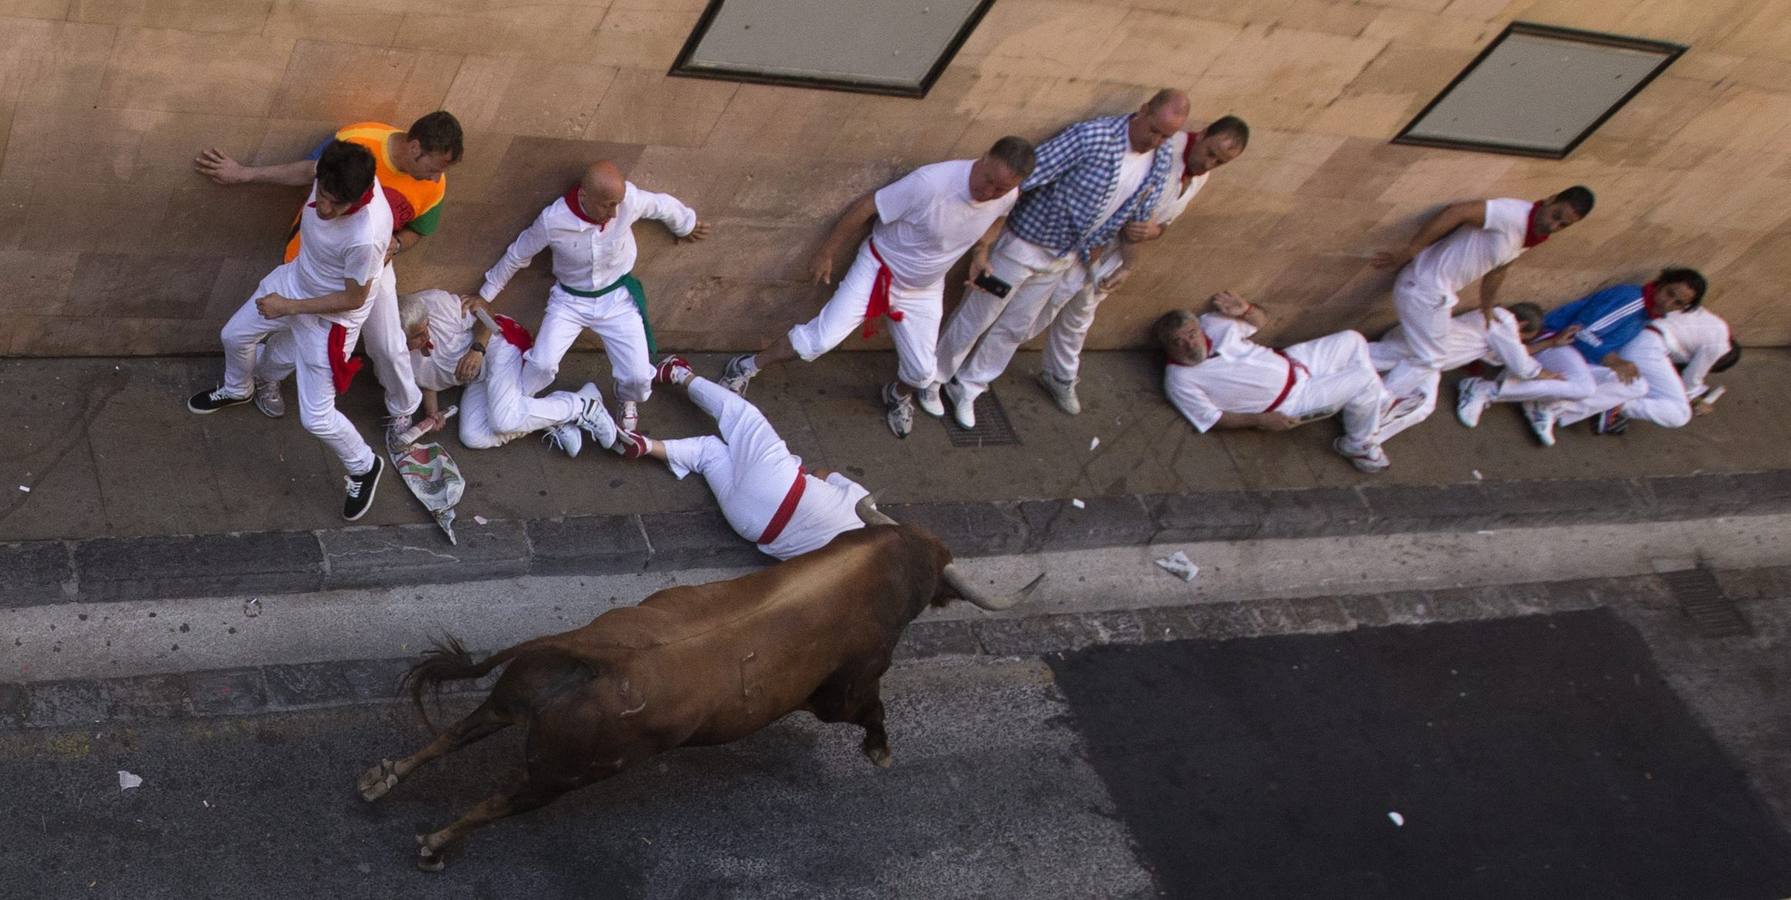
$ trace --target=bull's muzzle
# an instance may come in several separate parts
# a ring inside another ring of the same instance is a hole
[[[1007,595],[998,595],[987,591],[976,585],[953,563],[946,563],[940,576],[954,592],[967,601],[985,610],[998,611],[1010,608],[1026,600],[1039,586],[1046,577],[1043,572],[1018,591]],[[861,498],[856,507],[859,517],[868,525],[896,525],[900,524],[876,508],[874,493]]]

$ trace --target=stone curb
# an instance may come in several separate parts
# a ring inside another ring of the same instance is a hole
[[[1297,599],[1210,603],[1126,610],[911,623],[894,655],[899,662],[947,656],[1034,656],[1075,651],[1091,646],[1191,639],[1212,640],[1342,632],[1359,628],[1479,620],[1579,611],[1624,603],[1656,608],[1674,603],[1659,575]],[[186,719],[288,712],[372,702],[394,702],[400,679],[415,658],[401,658],[266,666],[114,679],[0,685],[0,732],[178,718]],[[1764,594],[1791,596],[1791,566],[1723,575],[1742,579]],[[443,697],[487,691],[500,673],[479,680],[443,685]]]
[[[449,545],[432,525],[357,527],[315,531],[0,543],[0,607],[340,589],[457,582],[522,575],[615,574],[757,564],[766,560],[733,534],[718,510],[705,510],[496,522],[459,529],[460,545]],[[963,557],[1136,545],[1372,533],[1456,532],[1498,528],[1684,519],[1791,512],[1791,470],[1624,479],[1556,480],[1145,495],[1041,500],[894,504],[885,508],[893,517],[930,529]]]

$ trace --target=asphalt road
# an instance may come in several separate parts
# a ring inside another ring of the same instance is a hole
[[[917,897],[1780,897],[1791,894],[1791,840],[1657,675],[1639,638],[1607,612],[1323,635],[1102,647],[1048,660],[936,661],[901,666],[884,681],[896,767],[879,771],[858,754],[858,731],[797,716],[732,747],[675,752],[621,777],[473,835],[441,875],[414,871],[412,834],[441,825],[489,792],[520,753],[520,734],[502,734],[418,774],[374,805],[353,794],[353,777],[374,759],[409,751],[424,735],[405,707],[364,707],[256,718],[140,724],[124,731],[0,734],[0,897],[426,897]],[[118,769],[143,777],[143,787],[120,792]]]

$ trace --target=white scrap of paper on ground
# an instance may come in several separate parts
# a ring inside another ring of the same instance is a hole
[[[1476,480],[1483,480],[1483,475],[1479,470],[1476,469],[1471,471],[1473,476]]]
[[[143,778],[124,770],[118,770],[118,775],[119,787],[121,791],[140,787],[143,783]]]
[[[1389,819],[1398,827],[1403,827],[1405,821],[1403,816],[1399,813],[1395,811],[1390,811],[1388,814]]]
[[[1198,566],[1191,561],[1183,551],[1178,551],[1170,556],[1155,560],[1156,565],[1185,581],[1191,582],[1196,576],[1199,570]]]
[[[19,485],[19,491],[28,493],[31,492],[31,488],[26,485]]]
[[[1082,509],[1086,508],[1085,502],[1079,498],[1072,498],[1071,503],[1075,508]]]
[[[488,524],[489,520],[483,516],[475,515],[474,520],[477,524],[483,526]]]
[[[1090,449],[1091,452],[1099,447],[1100,443],[1100,440],[1097,436],[1091,439]]]

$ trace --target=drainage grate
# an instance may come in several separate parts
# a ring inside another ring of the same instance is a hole
[[[950,442],[955,447],[977,447],[999,445],[1020,445],[1021,441],[1013,428],[1003,407],[993,391],[986,391],[976,399],[974,408],[977,422],[975,429],[966,430],[958,426],[949,413],[943,418]]]
[[[1753,633],[1750,625],[1733,602],[1724,594],[1713,573],[1704,567],[1662,573],[1661,577],[1687,617],[1691,619],[1701,634],[1706,637],[1746,636]]]

